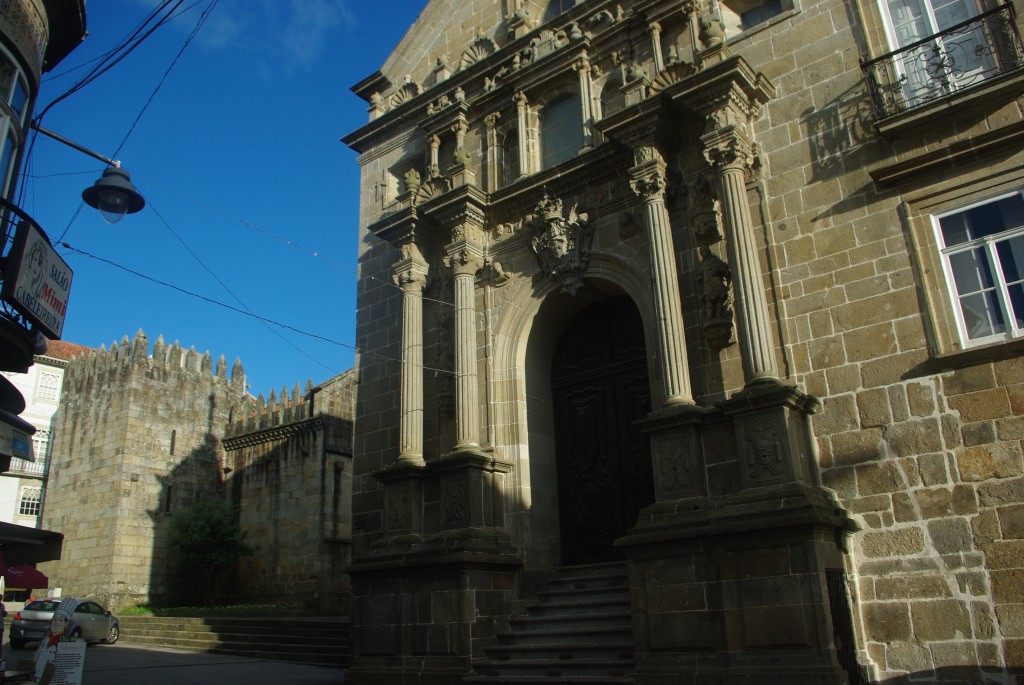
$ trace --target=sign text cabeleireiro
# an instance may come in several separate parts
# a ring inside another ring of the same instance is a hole
[[[50,339],[57,340],[61,338],[71,287],[73,272],[52,247],[46,235],[39,227],[28,221],[21,221],[16,229],[14,241],[7,260],[7,266],[1,296]]]

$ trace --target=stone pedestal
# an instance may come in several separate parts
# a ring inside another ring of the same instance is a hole
[[[837,662],[829,598],[828,569],[844,569],[844,537],[857,527],[832,494],[817,483],[808,416],[817,405],[815,400],[790,387],[773,384],[737,396],[708,411],[689,408],[655,414],[643,424],[651,439],[657,502],[643,511],[636,527],[616,543],[627,555],[632,593],[636,668],[632,678],[640,685],[664,685],[695,681],[719,685],[805,683],[844,685],[848,678]],[[728,453],[717,445],[729,431],[735,443]],[[712,474],[723,470],[733,476],[727,480]]]
[[[349,572],[353,582],[353,654],[346,681],[358,685],[454,685],[471,672],[471,658],[483,656],[485,647],[493,642],[497,630],[506,627],[516,593],[518,572],[522,565],[503,526],[502,503],[503,479],[512,466],[484,449],[461,449],[431,461],[421,469],[399,463],[374,475],[384,486],[385,534],[365,552],[357,555]]]

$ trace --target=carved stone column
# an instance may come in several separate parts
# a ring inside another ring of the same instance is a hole
[[[520,175],[527,175],[533,172],[533,164],[530,152],[530,116],[529,103],[526,94],[519,90],[514,97],[517,111],[519,161]]]
[[[665,66],[661,41],[661,36],[662,26],[657,22],[652,22],[648,27],[651,43],[654,65],[655,74],[659,74],[664,70]]]
[[[486,191],[495,192],[500,187],[501,167],[501,149],[498,138],[497,126],[501,116],[500,112],[495,112],[484,117],[486,128]]]
[[[475,275],[483,266],[483,250],[479,243],[463,234],[455,239],[447,248],[445,262],[454,271],[455,329],[456,418],[456,449],[471,449],[479,446],[479,410],[476,355],[477,348],[475,297]]]
[[[427,140],[430,150],[430,170],[428,175],[431,177],[440,174],[440,168],[439,151],[441,143],[440,137],[435,134],[429,134]]]
[[[465,137],[469,127],[464,117],[460,116],[451,127],[456,139],[456,146],[453,163],[449,170],[453,187],[476,183],[476,173],[469,163],[471,157],[465,146]]]
[[[651,264],[660,361],[665,388],[665,406],[694,404],[690,384],[677,271],[669,218],[664,199],[666,180],[666,164],[656,147],[646,146],[635,149],[635,166],[630,169],[631,188],[643,199],[645,225],[647,229]]]
[[[737,333],[747,386],[760,382],[778,380],[779,376],[775,355],[773,338],[769,326],[768,308],[758,250],[746,190],[746,173],[754,159],[754,148],[741,126],[735,124],[736,113],[721,109],[710,117],[718,126],[701,138],[705,148],[705,157],[716,172],[735,295],[738,329]]]
[[[419,466],[423,466],[423,368],[422,293],[429,267],[414,243],[410,242],[402,247],[403,258],[393,266],[394,282],[403,290],[402,350],[400,409],[400,433],[398,461]]]
[[[591,64],[587,53],[583,52],[573,64],[573,69],[578,73],[583,129],[583,149],[587,150],[594,146],[594,131],[593,127],[594,117],[594,91],[591,73]]]

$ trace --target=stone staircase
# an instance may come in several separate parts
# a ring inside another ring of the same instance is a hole
[[[170,647],[179,649],[266,659],[338,666],[348,666],[350,649],[350,627],[348,618],[293,617],[282,618],[247,617],[231,618],[212,617],[200,618],[144,616],[121,616],[120,621],[120,640],[127,644]]]
[[[526,616],[511,619],[509,632],[499,636],[500,644],[486,650],[486,657],[473,661],[474,675],[463,679],[463,683],[495,684],[500,683],[526,685],[530,683],[616,685],[632,684],[633,652],[628,575],[623,562],[561,568],[556,578],[549,581],[549,590],[539,593],[537,602],[528,606]]]

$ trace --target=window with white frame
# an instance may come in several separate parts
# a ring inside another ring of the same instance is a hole
[[[60,383],[60,377],[57,373],[41,372],[39,378],[36,395],[37,401],[50,402],[57,402]]]
[[[900,51],[893,58],[907,106],[912,106],[931,100],[946,93],[973,85],[993,74],[992,46],[982,23],[962,25],[979,15],[981,9],[977,0],[879,0],[891,50]]]
[[[13,171],[17,156],[24,139],[25,118],[29,96],[27,81],[24,74],[14,58],[4,49],[0,47],[0,142],[0,196],[7,197],[13,182]]]
[[[933,217],[933,222],[962,342],[968,346],[997,341],[1020,336],[1024,330],[1024,195],[1020,191],[997,197]]]
[[[22,489],[19,505],[19,515],[26,516],[39,516],[41,511],[41,504],[42,492],[40,487],[28,487]]]
[[[44,462],[48,454],[49,444],[50,432],[45,430],[38,430],[32,435],[33,448],[33,452],[36,463],[40,463]]]

